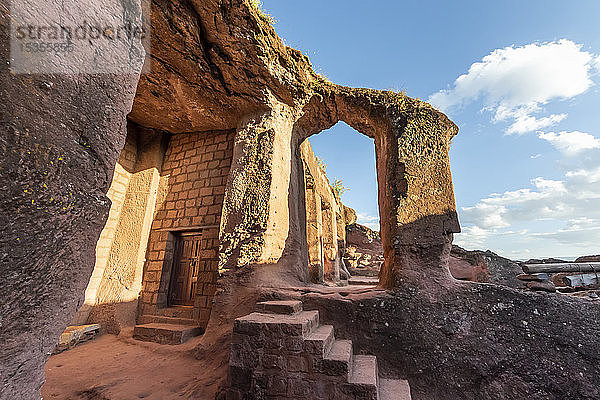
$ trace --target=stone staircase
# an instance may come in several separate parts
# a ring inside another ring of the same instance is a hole
[[[235,322],[229,369],[229,389],[226,400],[259,399],[286,399],[299,400],[313,399],[346,400],[411,400],[410,389],[406,380],[379,379],[376,356],[354,355],[352,341],[335,339],[333,326],[319,324],[319,311],[302,311],[302,303],[298,301],[271,301],[257,304],[257,312],[238,318]]]
[[[193,308],[189,307],[173,307],[160,310],[165,315],[143,315],[139,317],[139,324],[134,327],[133,338],[137,340],[153,342],[163,344],[176,345],[181,344],[193,337],[201,335],[204,331],[193,317]]]

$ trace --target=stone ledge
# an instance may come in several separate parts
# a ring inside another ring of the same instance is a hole
[[[293,315],[253,313],[235,320],[234,329],[234,333],[244,334],[253,336],[262,333],[269,333],[270,336],[295,336],[306,337],[319,325],[319,315],[318,311],[303,311]]]
[[[409,385],[408,381],[404,380],[384,379],[379,379],[379,400],[410,400],[412,399]]]
[[[304,342],[304,349],[307,353],[324,357],[329,351],[335,339],[333,326],[329,325],[323,325],[318,327],[315,331],[308,336]]]
[[[133,338],[142,341],[155,342],[161,344],[176,345],[181,344],[193,337],[203,333],[203,329],[197,326],[154,323],[148,323],[150,324],[136,325],[134,329]]]
[[[278,314],[287,315],[292,315],[302,311],[303,309],[301,301],[271,301],[259,302],[256,307],[256,311],[262,313]]]
[[[335,340],[330,350],[322,360],[315,359],[313,365],[313,369],[315,372],[334,377],[339,377],[345,381],[351,376],[353,363],[352,341],[348,340]]]
[[[61,352],[72,348],[81,343],[91,340],[100,333],[100,324],[90,324],[88,325],[68,326],[60,336],[58,345],[54,348],[53,354],[61,353]]]

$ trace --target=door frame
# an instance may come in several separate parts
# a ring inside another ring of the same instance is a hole
[[[193,307],[197,289],[193,282],[194,278],[193,268],[198,269],[199,253],[201,248],[202,232],[201,228],[195,230],[172,232],[173,236],[173,254],[169,276],[169,281],[167,297],[167,307]],[[195,256],[190,258],[191,263],[187,266],[188,270],[186,287],[185,291],[189,291],[189,299],[184,303],[175,302],[172,296],[175,289],[176,275],[180,272],[181,254],[185,237],[197,237],[196,241],[197,245],[195,252]],[[196,271],[195,278],[197,281],[198,277],[198,271]],[[193,263],[195,259],[196,264],[194,267]]]

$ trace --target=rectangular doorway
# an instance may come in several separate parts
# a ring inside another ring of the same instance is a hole
[[[201,232],[195,231],[193,232],[180,232],[176,234],[174,242],[173,264],[172,269],[170,283],[168,300],[169,306],[182,305],[189,306],[193,306],[197,287],[197,282],[199,270],[201,245]]]

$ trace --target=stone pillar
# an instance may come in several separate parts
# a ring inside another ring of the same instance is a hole
[[[321,199],[314,187],[314,181],[307,179],[306,186],[306,224],[308,255],[309,268],[311,281],[314,283],[319,283],[323,282],[324,276],[324,272],[322,248],[322,224]]]
[[[415,110],[397,112],[397,118],[391,117],[391,126],[379,133],[375,140],[376,146],[379,194],[381,233],[384,248],[385,264],[380,273],[380,284],[386,287],[400,286],[406,280],[427,284],[441,275],[446,280],[449,276],[447,265],[452,238],[452,233],[460,231],[455,205],[448,155],[450,140],[457,132],[458,128],[442,114],[426,105],[422,105]]]
[[[339,269],[337,234],[337,223],[335,215],[334,204],[323,202],[322,204],[323,232],[324,262],[324,275],[327,280],[338,281],[340,276]]]
[[[343,214],[344,214],[346,206],[345,206],[340,202],[338,202],[338,211],[336,214],[337,236],[338,257],[337,255],[339,270],[339,274],[340,280],[347,280],[351,277],[343,258],[346,250],[346,226]]]
[[[297,182],[293,179],[292,158],[294,147],[292,137],[293,124],[297,119],[296,111],[272,98],[271,108],[268,112],[247,117],[241,123],[236,133],[232,163],[227,185],[222,214],[220,240],[220,269],[234,268],[250,264],[277,264],[284,254],[292,254],[292,249],[285,248],[290,244],[290,227],[298,224],[290,218],[290,193],[297,191]],[[284,264],[301,281],[308,281],[308,270],[297,258]]]

